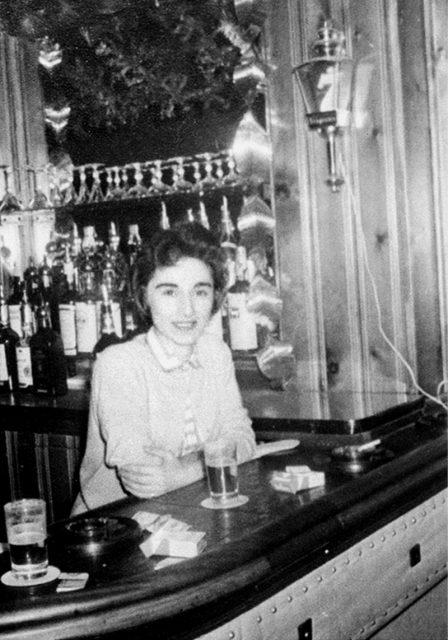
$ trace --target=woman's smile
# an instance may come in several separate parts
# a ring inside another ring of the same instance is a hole
[[[203,262],[195,258],[183,257],[175,265],[156,269],[147,287],[147,300],[151,313],[154,328],[167,353],[184,358],[189,356],[196,342],[203,332],[210,320],[214,297],[214,291],[213,280],[210,268]]]

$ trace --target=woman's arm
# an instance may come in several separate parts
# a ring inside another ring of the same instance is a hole
[[[91,409],[95,414],[96,420],[99,425],[100,434],[105,446],[105,461],[109,468],[130,462],[134,462],[143,456],[143,447],[151,445],[151,435],[148,412],[147,385],[138,357],[128,345],[120,345],[116,347],[111,347],[101,353],[94,365],[92,384],[92,396]]]
[[[118,470],[121,481],[128,492],[140,498],[147,498],[154,497],[192,483],[200,479],[205,475],[200,454],[196,453],[189,454],[178,459],[170,452],[151,448],[147,453],[147,460],[121,466]]]

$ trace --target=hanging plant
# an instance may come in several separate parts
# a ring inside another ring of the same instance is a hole
[[[197,107],[202,108],[228,109],[239,100],[232,88],[233,72],[241,57],[241,50],[229,33],[235,26],[228,22],[228,1],[211,0],[62,0],[0,0],[0,28],[13,35],[38,41],[47,35],[62,48],[62,63],[50,69],[40,68],[46,106],[50,107],[67,102],[71,106],[70,125],[79,132],[99,128],[113,129],[123,125],[133,125],[157,107],[160,118],[171,118]]]

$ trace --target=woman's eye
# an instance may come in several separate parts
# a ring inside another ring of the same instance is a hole
[[[196,292],[199,297],[207,297],[211,295],[211,293],[210,289],[206,288],[202,289],[198,289]]]
[[[163,291],[163,295],[168,296],[174,296],[175,294],[175,289],[164,289]]]

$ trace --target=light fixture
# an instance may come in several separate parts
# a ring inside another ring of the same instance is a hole
[[[245,183],[257,185],[269,181],[269,171],[272,151],[268,134],[264,128],[258,122],[249,108],[242,118],[237,128],[234,139],[232,149],[233,156],[236,162],[236,166],[241,179]]]
[[[337,192],[345,180],[338,174],[336,146],[336,137],[349,125],[353,94],[352,90],[354,65],[354,61],[345,55],[344,43],[345,39],[343,33],[332,27],[330,21],[325,21],[324,25],[318,32],[318,38],[312,46],[316,56],[303,64],[296,66],[293,70],[302,94],[307,112],[307,118],[310,129],[318,131],[327,141],[329,169],[329,175],[326,181],[333,192]]]

